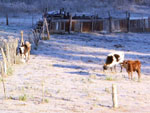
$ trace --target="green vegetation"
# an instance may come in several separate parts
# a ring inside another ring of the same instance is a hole
[[[19,96],[19,100],[22,101],[26,101],[27,99],[27,95],[25,93],[23,96]]]
[[[13,69],[10,65],[7,69],[7,75],[10,76],[13,74]]]
[[[111,76],[107,76],[105,80],[111,81],[115,81],[116,79]]]
[[[48,99],[44,99],[45,104],[46,103],[49,103],[49,100]]]

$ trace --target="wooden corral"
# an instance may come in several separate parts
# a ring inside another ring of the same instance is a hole
[[[130,31],[133,32],[150,32],[150,18],[144,18],[146,19],[142,18],[144,19],[134,19],[130,20]]]
[[[130,14],[127,13],[127,16],[124,18],[114,18],[110,16],[110,13],[108,18],[101,18],[97,16],[99,15],[85,15],[87,14],[77,15],[78,14],[73,15],[73,16],[61,9],[61,10],[56,12],[52,12],[44,14],[44,18],[46,18],[49,26],[49,29],[50,33],[54,33],[77,32],[107,32],[105,33],[114,32],[150,32],[150,20],[147,16],[147,18],[130,18]],[[40,30],[42,27],[43,21],[39,21],[37,24],[36,29]],[[70,16],[71,18],[71,23],[70,20]],[[71,28],[70,26],[71,24]]]
[[[77,20],[73,19],[72,22],[71,31],[74,32],[89,32],[98,31],[102,31],[103,29],[103,21],[101,20],[94,22],[91,21],[93,20]],[[65,19],[60,19],[62,20],[52,20],[49,24],[48,22],[49,26],[49,30],[51,33],[64,32],[68,32],[69,30],[69,25],[70,25],[69,21]],[[38,30],[42,28],[42,23],[40,20],[36,28],[37,30],[38,28]]]

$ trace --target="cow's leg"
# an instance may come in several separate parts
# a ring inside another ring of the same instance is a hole
[[[26,61],[27,63],[29,59],[29,55],[27,51],[26,56]]]
[[[114,67],[115,72],[117,72],[116,69],[116,64]]]
[[[140,69],[138,71],[137,69],[138,78],[139,83],[141,78],[141,73]]]
[[[120,72],[122,72],[122,68],[123,68],[121,64],[120,65],[121,69]]]
[[[131,80],[133,80],[133,71],[131,71]]]
[[[28,53],[28,61],[30,58],[30,50]]]
[[[128,72],[128,79],[130,79],[130,72]]]
[[[25,54],[21,54],[21,58],[23,61],[26,57]]]
[[[111,71],[112,73],[112,67],[110,67]]]
[[[20,54],[22,59],[23,59],[23,54]]]
[[[29,55],[27,51],[26,58],[27,63],[29,59]]]
[[[27,61],[27,57],[25,53],[25,63]]]

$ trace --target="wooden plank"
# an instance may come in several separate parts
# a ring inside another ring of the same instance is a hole
[[[91,22],[93,20],[89,19],[72,19],[72,22]],[[52,20],[52,22],[68,22],[68,19],[55,19],[57,20]],[[97,19],[97,21],[101,21],[105,19],[103,19]]]
[[[80,32],[83,32],[83,22],[80,22]]]
[[[82,31],[83,32],[91,32],[92,30],[92,22],[83,22]]]
[[[68,32],[70,35],[72,28],[72,15],[70,15],[69,20],[69,28]]]

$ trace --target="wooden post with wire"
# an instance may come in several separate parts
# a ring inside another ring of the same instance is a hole
[[[112,98],[113,104],[113,108],[118,108],[118,104],[117,93],[117,87],[114,83],[112,86]]]
[[[24,45],[23,33],[23,31],[21,31],[21,45]]]
[[[45,92],[44,82],[45,82],[43,77],[42,82],[42,103],[44,103],[44,99],[45,100],[44,98]]]
[[[45,17],[43,21],[42,34],[42,40],[49,40],[50,39],[50,35],[48,25],[46,18]],[[46,25],[47,37],[45,37],[45,36],[45,27]]]
[[[1,48],[1,52],[3,59],[3,66],[4,74],[3,75],[7,76],[7,59],[5,54],[3,48]]]
[[[50,38],[50,35],[48,25],[46,18],[44,19],[47,31],[47,40],[51,39]]]
[[[8,14],[6,14],[6,24],[8,27],[9,23],[8,18]]]
[[[92,23],[92,30],[91,30],[93,33],[94,29],[94,21],[95,17],[93,15],[91,19]]]
[[[127,32],[130,32],[130,13],[126,12],[127,22]]]
[[[7,43],[9,42],[5,43],[6,49],[6,54],[8,65],[9,65],[13,64],[11,62],[11,57],[10,52],[9,43]]]
[[[7,99],[6,95],[6,91],[4,79],[4,69],[3,64],[4,63],[0,62],[1,70],[1,74],[3,87],[4,95],[5,99]]]
[[[112,33],[112,18],[110,12],[108,12],[109,19],[108,17],[109,23],[109,32]]]

